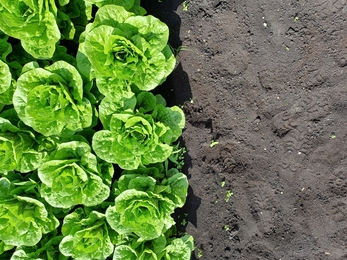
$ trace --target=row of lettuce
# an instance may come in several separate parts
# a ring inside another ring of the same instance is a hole
[[[172,213],[185,204],[188,187],[187,177],[180,171],[177,155],[180,151],[176,142],[181,135],[185,120],[183,112],[178,106],[168,107],[164,98],[150,91],[162,83],[175,67],[176,60],[168,44],[169,30],[165,23],[146,13],[137,0],[43,0],[39,1],[21,0],[0,0],[0,258],[13,260],[38,259],[143,259],[162,259],[189,260],[194,246],[193,237],[187,234],[178,237]]]

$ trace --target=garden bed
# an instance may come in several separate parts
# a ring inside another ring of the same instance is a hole
[[[346,240],[347,220],[346,140],[347,130],[346,66],[347,62],[346,1],[293,1],[194,1],[163,0],[160,4],[156,1],[144,1],[147,9],[168,24],[171,29],[171,43],[176,49],[181,45],[185,47],[179,54],[179,65],[166,83],[173,103],[182,105],[186,115],[186,125],[182,140],[187,149],[185,170],[189,177],[190,187],[188,199],[184,210],[188,217],[182,223],[186,231],[194,236],[196,248],[193,259],[341,259],[347,258]]]

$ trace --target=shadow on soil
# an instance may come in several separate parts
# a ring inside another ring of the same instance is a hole
[[[178,0],[166,1],[160,2],[152,0],[144,0],[140,3],[147,11],[149,15],[152,15],[158,18],[162,21],[167,24],[170,30],[169,43],[175,53],[177,53],[182,44],[180,37],[180,32],[181,20],[178,14],[175,12],[180,5],[182,4],[183,0]],[[154,93],[159,93],[167,100],[168,106],[179,105],[183,105],[183,103],[191,99],[192,95],[189,80],[187,73],[183,70],[182,66],[179,62],[175,69],[172,73],[167,79],[161,86],[157,87]]]
[[[141,0],[141,5],[147,10],[148,14],[155,16],[168,25],[170,30],[169,43],[176,54],[177,54],[179,49],[182,45],[182,42],[180,38],[180,32],[181,20],[178,14],[175,12],[179,6],[183,4],[183,0],[176,0],[159,2],[152,0]],[[181,106],[192,98],[191,88],[188,75],[183,69],[182,64],[178,63],[175,69],[163,84],[155,89],[154,94],[160,94],[166,99],[168,107],[176,105]],[[187,201],[185,205],[182,209],[179,209],[174,213],[179,233],[185,232],[186,222],[187,218],[196,228],[197,224],[197,210],[201,203],[201,199],[194,195],[194,191],[189,186]],[[187,175],[188,169],[192,167],[190,155],[186,152],[184,171]],[[185,145],[182,139],[180,141],[184,148]],[[192,260],[196,259],[194,255],[192,255]],[[188,180],[190,177],[188,174]]]

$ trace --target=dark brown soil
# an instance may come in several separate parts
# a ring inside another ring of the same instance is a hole
[[[169,25],[171,29],[171,44],[176,48],[181,45],[187,48],[179,53],[179,65],[167,82],[175,98],[171,101],[183,106],[186,114],[186,126],[183,136],[183,142],[187,149],[186,168],[191,187],[184,211],[188,213],[185,230],[195,238],[196,249],[192,259],[280,259],[284,260],[301,259],[347,259],[347,55],[347,0],[290,0],[286,1],[264,0],[232,0],[228,1],[208,0],[187,0],[188,10],[184,12],[181,0],[164,0],[160,4],[156,0],[144,1],[150,11]],[[220,142],[211,148],[212,141]],[[230,191],[234,195],[228,200]]]

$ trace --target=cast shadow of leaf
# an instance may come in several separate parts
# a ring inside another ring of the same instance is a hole
[[[153,0],[144,0],[140,2],[145,9],[146,9],[149,15],[153,15],[168,25],[170,32],[169,39],[169,43],[173,50],[177,50],[182,46],[182,42],[180,38],[180,31],[181,21],[180,17],[176,12],[177,8],[181,6],[184,0],[180,0],[164,1],[160,2]],[[168,106],[179,105],[183,105],[187,101],[191,100],[192,97],[191,88],[188,75],[183,69],[182,64],[178,62],[177,66],[164,83],[153,91],[155,94],[159,93],[166,99]]]
[[[176,0],[159,2],[154,0],[143,0],[141,3],[143,7],[147,10],[148,14],[153,15],[167,24],[170,30],[169,43],[174,50],[178,50],[182,46],[182,42],[180,38],[180,30],[181,20],[179,16],[175,11],[181,6],[184,1],[182,0]],[[178,63],[176,67],[164,83],[153,91],[154,94],[161,94],[167,102],[167,106],[182,105],[186,102],[189,102],[192,98],[191,86],[190,86],[188,74],[184,71],[181,63]],[[189,186],[188,194],[185,206],[174,214],[177,216],[185,213],[188,214],[186,220],[196,227],[197,227],[197,210],[201,203],[201,198],[194,195],[193,189]],[[187,174],[188,169],[192,167],[190,153],[185,153],[185,165],[182,171]],[[184,232],[187,223],[183,225],[177,222],[179,231]],[[185,147],[184,140],[178,138],[184,148]],[[194,254],[191,259],[195,259]],[[188,175],[188,179],[191,177]]]

